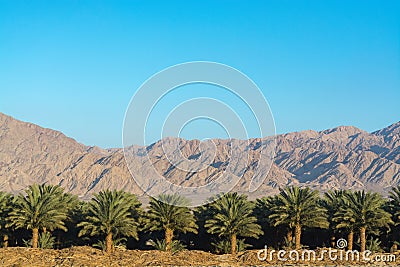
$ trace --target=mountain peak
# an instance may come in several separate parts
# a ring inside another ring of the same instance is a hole
[[[334,128],[321,131],[322,134],[327,134],[325,135],[336,133],[344,134],[350,136],[360,133],[366,133],[365,131],[353,126],[339,126]]]
[[[295,184],[325,191],[334,188],[341,188],[370,186],[372,188],[386,188],[400,183],[400,142],[397,141],[400,127],[399,122],[371,134],[352,126],[341,126],[320,132],[310,131],[277,135],[277,145],[276,156],[270,170],[257,170],[263,148],[263,138],[249,140],[253,143],[250,150],[246,139],[238,144],[240,151],[248,154],[239,159],[245,168],[227,168],[231,161],[231,143],[227,140],[213,139],[215,154],[211,162],[205,162],[202,171],[189,173],[171,163],[162,146],[178,146],[181,153],[191,165],[197,159],[201,160],[200,140],[187,140],[175,137],[166,138],[146,147],[132,145],[132,162],[135,175],[147,182],[146,186],[158,188],[155,172],[173,183],[188,187],[195,187],[216,179],[223,173],[232,170],[230,174],[243,177],[234,190],[240,192],[247,193],[253,174],[258,171],[266,180],[251,197],[258,197],[276,193],[279,188]],[[99,191],[106,189],[121,189],[140,195],[144,194],[135,182],[127,167],[122,149],[117,148],[106,150],[96,147],[87,147],[64,135],[60,132],[17,120],[0,112],[0,191],[19,192],[32,183],[48,183],[61,185],[68,191],[87,199]],[[385,135],[384,139],[376,135]]]
[[[395,123],[394,123],[380,130],[374,132],[371,134],[387,136],[392,135],[400,135],[400,121]]]

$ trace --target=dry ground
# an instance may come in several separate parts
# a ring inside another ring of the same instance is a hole
[[[266,266],[277,265],[277,261],[270,262],[260,261],[257,258],[257,250],[252,250],[240,253],[235,257],[228,255],[217,255],[201,251],[191,251],[185,250],[172,255],[170,253],[152,250],[151,251],[131,250],[117,250],[110,255],[105,253],[101,250],[90,247],[74,247],[60,250],[44,249],[36,249],[16,247],[12,248],[0,248],[0,266],[42,267],[55,266],[83,266],[91,267],[98,266],[160,266]],[[349,266],[349,263],[343,262],[319,262],[309,265],[314,266]],[[310,266],[303,263],[297,264],[286,262],[284,266]],[[397,257],[397,263],[389,263],[393,266],[400,266],[400,257]],[[370,264],[363,266],[380,266],[383,264]],[[354,264],[359,266],[362,264]]]

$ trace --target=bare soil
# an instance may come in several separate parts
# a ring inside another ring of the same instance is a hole
[[[276,260],[268,262],[258,260],[257,255],[257,250],[251,250],[241,253],[234,257],[230,255],[217,255],[202,251],[186,250],[173,254],[165,252],[153,250],[129,250],[117,249],[114,253],[108,254],[98,249],[90,247],[73,247],[60,250],[46,249],[36,249],[16,247],[10,248],[0,248],[0,266],[42,267],[55,266],[93,267],[130,266],[232,266],[276,266],[280,264]],[[318,262],[306,264],[304,262],[300,263],[286,262],[283,266],[383,266],[400,266],[400,257],[397,257],[397,261],[390,263],[371,263],[367,264],[343,262]]]

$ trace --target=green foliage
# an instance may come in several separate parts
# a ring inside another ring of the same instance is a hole
[[[274,204],[276,197],[270,196],[266,197],[264,197],[256,200],[256,205],[254,209],[254,214],[258,219],[260,224],[271,224],[271,221],[269,217],[272,213],[272,208]]]
[[[285,225],[291,229],[298,224],[304,227],[308,227],[312,228],[316,227],[321,228],[327,228],[328,224],[326,214],[326,209],[320,205],[318,191],[312,191],[308,188],[289,187],[281,191],[279,195],[271,199],[271,214],[269,218],[274,226]]]
[[[54,247],[55,239],[56,238],[52,236],[51,233],[47,232],[45,233],[41,233],[39,236],[39,247],[45,249],[50,249]]]
[[[158,196],[158,199],[154,198],[150,198],[150,204],[149,209],[147,213],[147,222],[145,228],[146,231],[166,230],[167,228],[178,232],[186,233],[188,232],[197,233],[197,226],[195,218],[192,211],[187,207],[189,205],[189,201],[182,196],[174,194],[176,195],[162,195]]]
[[[0,230],[6,228],[6,218],[8,214],[11,210],[13,203],[13,198],[11,194],[3,192],[0,192]]]
[[[323,194],[325,195],[321,201],[321,205],[327,212],[327,217],[331,230],[334,231],[339,228],[337,226],[337,221],[334,220],[335,215],[337,211],[345,205],[346,199],[345,194],[346,196],[346,191],[342,190],[331,190]]]
[[[55,237],[54,237],[50,234],[52,233],[47,232],[39,234],[39,240],[38,247],[44,249],[51,249],[54,247],[55,241]],[[33,246],[32,245],[32,239],[28,240],[23,240],[24,246],[29,247]]]
[[[59,229],[66,231],[65,222],[69,215],[69,211],[72,209],[76,202],[76,197],[70,194],[64,192],[64,191],[60,186],[56,186],[43,184],[41,185],[35,184],[30,186],[25,191],[25,195],[21,194],[17,196],[14,204],[15,208],[10,212],[8,218],[9,222],[7,226],[18,228],[33,229],[40,229],[45,228],[50,230]]]
[[[3,236],[8,235],[10,234],[10,230],[7,226],[7,217],[11,211],[14,204],[14,199],[11,194],[3,192],[0,192],[0,236],[5,237]]]
[[[212,244],[216,253],[219,254],[227,254],[231,252],[231,243],[229,239],[224,239]],[[239,252],[245,251],[246,249],[251,247],[251,245],[247,244],[246,244],[244,239],[238,239],[237,242],[237,247],[236,251]]]
[[[123,237],[119,238],[115,238],[111,241],[113,241],[113,247],[127,248],[126,247],[126,243],[127,239]],[[97,243],[93,244],[93,247],[98,248],[104,251],[106,250],[106,244],[105,240],[99,240]]]
[[[371,237],[367,242],[367,250],[370,250],[372,252],[381,252],[383,251],[381,247],[381,241],[377,238],[375,239]]]
[[[81,229],[78,236],[88,235],[92,236],[97,235],[106,235],[110,233],[116,236],[129,236],[138,239],[138,235],[137,231],[138,225],[138,221],[137,217],[142,213],[140,208],[141,204],[137,199],[135,195],[121,191],[114,191],[106,190],[95,194],[93,199],[88,202],[83,208],[85,214],[84,216],[84,220],[77,225],[82,228]]]
[[[334,215],[334,219],[337,223],[337,228],[347,228],[352,227],[355,229],[359,229],[363,227],[371,233],[378,234],[380,226],[389,228],[389,226],[392,222],[390,213],[384,210],[385,201],[381,195],[377,193],[358,191],[352,192],[347,190],[344,195],[345,199],[344,203]]]
[[[198,223],[201,229],[199,238],[211,239],[210,234],[219,236],[219,241],[212,243],[217,253],[234,253],[230,244],[236,242],[236,252],[248,248],[245,240],[238,237],[251,237],[258,238],[264,232],[268,233],[266,241],[280,247],[283,236],[287,234],[283,245],[288,248],[297,247],[302,227],[317,228],[329,228],[329,236],[334,236],[335,232],[343,230],[348,233],[355,233],[354,241],[358,239],[358,245],[375,252],[381,252],[383,248],[399,242],[398,236],[400,224],[400,186],[394,187],[386,201],[380,194],[362,191],[333,190],[326,193],[320,199],[317,191],[313,191],[307,188],[290,187],[283,190],[278,195],[261,198],[254,202],[248,201],[246,196],[235,193],[228,193],[208,204],[195,209],[196,219],[189,205],[188,200],[178,195],[161,195],[157,199],[151,197],[148,212],[143,211],[140,203],[134,195],[120,191],[102,191],[88,202],[78,201],[76,197],[66,193],[61,187],[44,184],[40,185],[34,184],[16,197],[0,191],[0,241],[4,237],[4,243],[15,245],[15,240],[20,240],[18,236],[21,232],[14,232],[19,228],[40,230],[32,231],[38,239],[38,248],[53,248],[55,239],[50,232],[57,229],[66,231],[68,227],[71,231],[67,235],[59,234],[63,245],[92,243],[89,238],[77,240],[77,236],[109,237],[107,244],[123,247],[127,240],[123,236],[138,238],[138,231],[145,230],[150,232],[164,230],[166,240],[157,240],[150,244],[157,249],[175,252],[185,248],[181,242],[172,240],[176,232],[197,234]],[[107,243],[103,240],[92,246],[105,249]],[[193,242],[197,246],[209,249],[210,243]],[[380,234],[383,245],[379,239],[370,238],[371,233],[375,236]],[[33,240],[29,240],[24,243],[30,247]],[[384,228],[392,230],[382,235]],[[332,240],[320,240],[320,242],[334,242]],[[365,228],[368,238],[364,237]]]
[[[236,193],[228,193],[223,195],[208,206],[211,216],[205,223],[205,227],[210,234],[216,234],[219,236],[223,236],[228,237],[234,235],[245,237],[252,237],[256,238],[263,233],[259,224],[257,224],[257,219],[253,214],[254,203],[248,201],[246,195],[240,195]]]
[[[148,244],[155,248],[157,250],[163,251],[167,251],[167,245],[164,239],[163,240],[159,240],[157,239],[156,241],[150,240],[149,239]],[[180,251],[184,250],[186,248],[184,244],[183,244],[178,240],[173,240],[171,243],[170,248],[170,252],[174,253]]]
[[[392,215],[393,213],[393,219],[397,226],[398,225],[400,224],[400,185],[396,186],[398,187],[393,187],[389,194],[390,201],[389,204],[389,210]]]
[[[294,239],[290,240],[286,237],[284,237],[284,243],[283,241],[284,245],[283,248],[286,249],[293,249],[295,246],[295,241]]]

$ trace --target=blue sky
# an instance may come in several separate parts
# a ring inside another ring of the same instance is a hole
[[[188,61],[203,60],[224,63],[244,72],[259,86],[269,103],[274,116],[277,132],[282,133],[310,129],[321,130],[342,125],[353,125],[369,131],[378,129],[400,120],[400,1],[394,1],[158,1],[38,1],[0,0],[0,111],[16,118],[59,130],[85,144],[106,147],[121,147],[122,122],[126,108],[136,89],[153,74],[169,66]],[[195,123],[186,129],[183,138],[204,138],[204,125]],[[207,127],[209,137],[224,137],[220,128]]]

